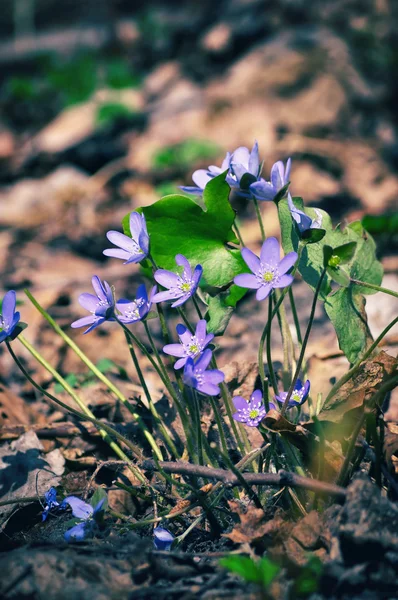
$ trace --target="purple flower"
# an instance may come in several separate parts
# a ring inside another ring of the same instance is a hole
[[[116,302],[116,311],[118,320],[126,324],[130,324],[144,319],[149,312],[153,302],[153,298],[157,291],[157,286],[153,287],[150,293],[149,300],[144,283],[138,287],[136,298],[133,301],[122,298]]]
[[[306,214],[302,211],[296,208],[291,197],[290,193],[288,193],[288,204],[292,217],[296,224],[298,229],[301,234],[311,229],[320,229],[322,226],[322,215],[320,211],[314,208],[317,218],[313,220]]]
[[[195,292],[198,286],[203,270],[201,265],[196,266],[193,273],[190,265],[187,259],[179,253],[175,258],[177,265],[182,266],[183,270],[181,275],[166,270],[160,269],[154,273],[154,277],[157,282],[164,287],[170,289],[155,294],[152,300],[154,304],[166,300],[177,300],[170,306],[176,307],[181,305],[187,301]]]
[[[131,237],[116,231],[110,230],[106,235],[109,241],[120,248],[109,249],[103,250],[104,255],[121,259],[125,261],[124,264],[134,263],[138,263],[147,257],[149,250],[149,236],[147,230],[146,223],[144,215],[133,211],[130,215],[130,219],[129,223],[130,227]]]
[[[233,403],[237,411],[233,416],[234,420],[238,421],[245,424],[250,427],[257,427],[266,414],[266,410],[263,401],[262,391],[257,389],[252,394],[249,402],[240,396],[233,397]],[[275,409],[275,405],[272,403],[269,404],[270,409]]]
[[[268,182],[262,178],[257,182],[252,183],[249,189],[253,196],[258,200],[266,201],[273,200],[280,190],[286,186],[289,182],[291,166],[291,161],[290,157],[287,161],[285,169],[283,162],[279,161],[274,164],[271,170],[270,182]]]
[[[89,325],[88,329],[83,333],[88,333],[107,320],[114,321],[114,310],[115,302],[113,292],[110,286],[106,281],[102,282],[97,275],[92,278],[92,284],[96,295],[88,293],[84,293],[79,296],[79,302],[83,308],[91,312],[91,315],[79,319],[71,324],[71,328],[77,328]]]
[[[179,358],[174,365],[175,370],[183,367],[189,357],[193,359],[197,358],[214,338],[213,334],[206,334],[206,320],[203,319],[198,322],[194,336],[183,324],[177,325],[176,329],[180,340],[180,344],[168,344],[163,347],[163,351],[167,354]]]
[[[8,337],[12,335],[20,320],[20,312],[15,312],[16,304],[16,292],[12,290],[6,293],[3,299],[1,307],[0,322],[0,343],[7,339]]]
[[[42,513],[42,520],[43,522],[47,519],[48,515],[51,510],[55,510],[61,508],[60,504],[57,500],[57,493],[55,487],[51,487],[44,495],[46,505]]]
[[[236,276],[234,279],[235,284],[241,287],[253,289],[257,290],[256,296],[257,300],[264,300],[271,292],[275,288],[283,288],[291,284],[294,278],[286,272],[296,263],[298,256],[296,252],[290,252],[280,261],[280,249],[278,240],[274,237],[270,237],[262,244],[260,259],[246,247],[241,250],[242,257],[252,272],[252,274],[245,273]]]
[[[61,507],[68,505],[71,507],[73,516],[82,520],[83,521],[65,532],[64,537],[67,542],[75,541],[79,542],[93,536],[97,526],[97,520],[101,511],[106,498],[104,497],[99,501],[95,507],[74,496],[68,496],[62,503]]]
[[[202,195],[206,186],[209,181],[218,175],[229,169],[231,156],[228,152],[222,163],[221,168],[213,165],[209,166],[207,170],[203,169],[197,170],[193,173],[192,178],[196,186],[180,186],[180,189],[188,193],[198,195]],[[228,175],[227,177],[227,183],[228,181]]]
[[[258,146],[256,141],[251,151],[247,147],[241,146],[236,149],[231,156],[230,163],[230,167],[231,175],[227,181],[233,188],[237,188],[239,194],[246,197],[250,197],[249,186],[259,179],[260,166]],[[246,176],[246,182],[242,179]]]
[[[303,386],[301,379],[298,379],[295,385],[294,390],[288,403],[288,409],[295,407],[301,406],[307,399],[310,391],[310,382],[308,379]],[[287,392],[281,392],[280,394],[275,396],[275,399],[282,404],[283,404],[287,396]]]
[[[183,375],[183,380],[186,385],[193,388],[206,395],[214,396],[219,394],[220,390],[217,384],[221,383],[224,379],[224,374],[219,370],[206,370],[212,358],[212,353],[210,349],[206,349],[196,362],[190,357],[187,358]]]
[[[175,538],[167,529],[161,527],[157,527],[153,530],[154,542],[154,547],[158,550],[169,551],[173,542]]]

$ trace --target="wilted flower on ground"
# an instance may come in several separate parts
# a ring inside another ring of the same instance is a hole
[[[195,389],[204,394],[212,396],[220,394],[220,390],[218,384],[224,381],[224,373],[217,369],[206,371],[212,357],[212,353],[210,349],[206,349],[195,363],[192,357],[187,358],[183,375],[183,380],[186,385]]]
[[[302,211],[296,208],[291,197],[290,192],[288,195],[288,205],[293,219],[297,225],[298,229],[300,233],[304,233],[310,229],[320,229],[322,226],[322,215],[320,211],[316,209],[314,209],[317,216],[314,220]]]
[[[241,146],[232,153],[230,161],[230,167],[231,175],[227,182],[234,188],[238,188],[238,193],[246,197],[250,197],[249,187],[259,179],[260,164],[259,157],[258,144],[256,141],[251,151],[246,147]]]
[[[146,291],[145,284],[141,284],[138,288],[136,297],[133,301],[122,298],[116,302],[116,315],[118,320],[126,324],[130,324],[144,319],[149,312],[153,302],[153,298],[157,291],[157,286],[153,287],[150,293],[149,299]]]
[[[262,178],[257,182],[252,183],[250,186],[250,191],[257,200],[265,201],[274,200],[279,191],[285,187],[289,182],[291,166],[291,159],[289,158],[286,164],[286,169],[282,161],[279,161],[274,164],[271,170],[271,174],[269,182]]]
[[[274,288],[283,288],[291,284],[294,278],[286,272],[296,263],[298,256],[296,252],[289,252],[281,261],[279,243],[276,238],[270,237],[263,243],[259,258],[247,248],[243,248],[241,252],[243,259],[251,270],[252,274],[245,273],[236,276],[234,279],[235,284],[241,287],[257,290],[256,296],[257,300],[264,300]]]
[[[107,320],[114,320],[114,310],[115,302],[113,292],[110,286],[106,281],[102,282],[97,275],[92,278],[92,284],[96,295],[88,293],[84,293],[80,295],[78,301],[82,307],[91,312],[91,315],[79,319],[71,324],[71,328],[77,328],[89,325],[88,329],[83,333],[88,333]]]
[[[57,500],[57,493],[55,487],[50,487],[48,491],[44,495],[46,505],[42,513],[42,521],[46,520],[50,511],[58,509],[62,506],[60,504]]]
[[[3,299],[1,308],[0,321],[0,343],[3,342],[7,338],[12,335],[20,320],[20,312],[15,312],[16,304],[16,292],[12,290],[6,293]]]
[[[288,403],[288,409],[295,407],[301,406],[307,399],[309,394],[310,388],[310,382],[308,379],[303,386],[303,384],[299,378],[295,385],[294,390]],[[281,392],[280,394],[275,396],[275,399],[282,404],[285,402],[287,396],[287,392]]]
[[[64,499],[61,506],[64,507],[67,505],[71,506],[73,516],[82,520],[82,521],[65,532],[64,537],[67,542],[74,541],[83,541],[92,536],[96,528],[96,521],[98,518],[106,498],[105,497],[100,500],[95,507],[74,496],[69,496]]]
[[[206,320],[202,319],[198,323],[196,327],[195,334],[193,334],[182,324],[177,325],[176,329],[180,340],[180,344],[167,344],[162,348],[165,353],[179,358],[174,365],[175,370],[183,367],[189,357],[194,359],[197,358],[214,338],[213,334],[206,334]]]
[[[154,277],[157,282],[164,287],[170,289],[155,294],[152,300],[155,303],[167,300],[177,300],[170,306],[176,307],[181,305],[187,301],[195,292],[198,286],[203,270],[201,265],[196,266],[193,273],[190,265],[187,259],[183,255],[179,254],[175,256],[176,264],[183,267],[183,273],[180,275],[170,271],[159,269],[154,273]]]
[[[267,413],[263,401],[263,396],[262,391],[257,389],[252,394],[249,402],[240,396],[236,396],[232,400],[237,412],[233,414],[233,419],[252,427],[257,427]],[[270,409],[275,409],[275,405],[271,403],[269,405]]]
[[[167,529],[160,527],[156,527],[153,531],[154,543],[154,547],[158,550],[169,551],[173,542],[175,538]]]
[[[207,184],[211,180],[218,175],[229,169],[230,165],[231,154],[227,153],[220,168],[213,165],[209,166],[207,170],[205,169],[201,169],[197,170],[192,174],[192,178],[196,186],[180,186],[180,189],[188,193],[198,195],[202,195]],[[229,177],[227,174],[227,182]]]
[[[120,248],[109,249],[103,250],[104,255],[125,260],[125,264],[134,263],[138,263],[148,256],[149,248],[149,236],[147,230],[146,223],[144,215],[133,211],[130,215],[130,227],[131,237],[116,231],[110,230],[106,235],[109,241]]]

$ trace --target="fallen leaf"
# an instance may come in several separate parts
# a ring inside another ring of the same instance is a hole
[[[390,470],[398,476],[398,423],[386,423],[386,426],[384,434],[384,442],[383,447],[385,458]]]
[[[271,535],[279,530],[284,521],[279,516],[269,519],[262,509],[254,508],[252,504],[245,507],[240,503],[234,500],[228,502],[231,511],[239,515],[240,523],[235,526],[230,533],[223,534],[223,537],[227,537],[235,543],[240,544],[245,544],[258,545],[266,535]]]

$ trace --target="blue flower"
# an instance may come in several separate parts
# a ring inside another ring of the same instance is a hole
[[[210,349],[206,349],[196,362],[190,357],[187,358],[183,375],[183,380],[185,384],[197,390],[203,394],[211,396],[219,395],[220,391],[218,384],[224,381],[224,374],[219,370],[206,370],[212,358],[212,353]]]
[[[232,153],[230,161],[230,175],[227,181],[231,187],[235,189],[239,195],[246,197],[250,197],[249,187],[259,180],[260,164],[258,146],[256,141],[251,151],[246,147],[242,146],[238,148]],[[246,181],[243,179],[246,175]]]
[[[180,344],[168,344],[163,347],[163,351],[167,354],[172,356],[179,357],[174,366],[175,369],[180,369],[185,365],[188,358],[190,357],[194,359],[197,358],[214,338],[213,334],[206,334],[206,320],[203,319],[198,322],[194,335],[182,324],[177,325],[176,329],[180,340]]]
[[[196,195],[203,195],[204,190],[208,182],[225,171],[230,167],[231,154],[227,153],[222,163],[221,168],[213,165],[208,167],[208,169],[203,169],[197,170],[193,173],[192,178],[196,186],[180,186],[180,189],[188,193]],[[229,184],[228,177],[227,177],[227,181]]]
[[[179,253],[175,258],[177,265],[182,266],[184,271],[179,275],[170,271],[159,269],[154,273],[154,277],[157,282],[169,290],[156,293],[152,299],[153,303],[156,303],[167,300],[177,300],[170,306],[175,307],[182,305],[196,292],[203,270],[201,265],[196,266],[193,273],[190,265],[187,259]]]
[[[322,215],[320,211],[314,208],[317,218],[313,220],[306,214],[302,211],[296,208],[291,197],[290,193],[288,193],[288,204],[292,217],[295,222],[300,233],[302,234],[311,229],[320,229],[322,226]]]
[[[296,252],[289,252],[281,261],[279,243],[276,238],[270,237],[262,244],[260,259],[246,247],[241,250],[242,257],[252,272],[252,274],[245,273],[236,276],[234,279],[235,284],[241,287],[257,290],[256,297],[259,301],[264,300],[271,292],[275,288],[283,288],[291,284],[294,278],[286,272],[296,263],[298,256]]]
[[[257,427],[267,413],[263,401],[263,396],[262,391],[257,389],[252,394],[249,402],[241,396],[236,396],[232,400],[237,412],[232,415],[235,420],[244,424],[250,427]],[[275,409],[275,405],[273,403],[269,403],[270,409]]]
[[[154,547],[158,550],[169,551],[173,542],[175,538],[167,529],[161,527],[157,527],[153,530],[154,542]]]
[[[288,409],[295,407],[301,406],[307,399],[309,395],[310,389],[310,382],[308,379],[303,386],[303,384],[299,378],[295,385],[294,390],[288,403]],[[287,396],[287,392],[281,392],[280,394],[275,396],[275,399],[282,404],[283,404]]]
[[[65,532],[64,537],[67,542],[75,541],[79,542],[93,536],[97,527],[97,521],[106,498],[104,497],[99,501],[95,507],[74,496],[68,496],[63,500],[61,507],[68,505],[71,507],[73,516],[82,520],[82,521]]]
[[[57,493],[55,487],[51,487],[44,495],[46,505],[42,513],[42,521],[46,520],[51,510],[56,510],[62,507],[57,500]]]
[[[1,308],[0,321],[0,343],[7,339],[8,337],[12,335],[20,320],[20,312],[15,312],[16,304],[16,292],[12,290],[6,293],[3,299]]]
[[[144,283],[138,287],[136,298],[133,301],[122,298],[116,302],[116,312],[118,320],[126,324],[130,324],[144,319],[148,314],[152,305],[153,298],[157,291],[157,286],[153,287],[150,293],[149,300]]]
[[[76,328],[83,327],[89,325],[88,329],[83,333],[88,333],[107,320],[114,321],[114,309],[115,303],[113,291],[110,286],[106,281],[102,282],[96,275],[92,279],[92,284],[96,295],[88,293],[84,293],[79,296],[79,302],[81,306],[91,312],[91,315],[79,319],[71,324],[71,327]]]
[[[103,250],[104,255],[121,259],[125,261],[124,264],[134,263],[138,263],[147,257],[149,250],[149,236],[147,230],[146,223],[144,215],[133,211],[130,215],[130,227],[131,237],[113,230],[109,231],[106,235],[109,241],[120,248],[109,249]]]
[[[262,178],[257,182],[252,183],[249,188],[253,196],[258,200],[266,201],[273,200],[280,190],[286,186],[289,182],[291,166],[291,159],[289,158],[286,164],[286,169],[282,161],[279,161],[274,164],[271,170],[271,174],[269,182]]]

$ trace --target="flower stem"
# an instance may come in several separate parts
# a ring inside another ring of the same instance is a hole
[[[308,324],[301,349],[295,372],[289,389],[285,400],[281,410],[281,415],[283,416],[287,410],[288,404],[294,390],[297,381],[300,374],[301,367],[303,362],[306,349],[314,318],[316,306],[318,298],[324,278],[326,274],[326,269],[324,268],[320,276],[315,292]]]
[[[387,294],[392,296],[396,298],[398,298],[398,292],[396,292],[387,288],[382,287],[374,284],[363,282],[359,280],[351,278],[351,283],[358,285],[362,287],[368,288]]]
[[[204,319],[200,309],[199,305],[195,296],[193,294],[192,298],[196,311],[200,320]]]
[[[300,324],[296,307],[292,286],[289,286],[289,298],[291,306],[293,318],[295,326],[298,344],[301,346],[302,344],[302,337]]]
[[[24,292],[35,307],[51,326],[54,330],[69,346],[82,361],[94,374],[99,380],[103,382],[128,409],[136,421],[138,425],[153,449],[156,448],[159,453],[155,440],[139,416],[130,404],[128,400],[116,386],[102,373],[82,351],[77,345],[59,326],[54,320],[41,306],[29,291],[25,288]]]
[[[21,334],[18,339],[38,361],[43,366],[44,366],[71,396],[82,410],[82,413],[65,404],[39,385],[30,375],[16,355],[13,350],[10,343],[6,340],[6,344],[10,354],[18,367],[31,384],[40,392],[61,407],[83,420],[88,420],[94,423],[98,428],[101,436],[109,445],[118,457],[125,461],[129,466],[135,476],[146,486],[148,483],[144,476],[123,451],[109,436],[113,436],[123,442],[133,453],[137,458],[141,459],[141,451],[130,441],[115,430],[104,423],[96,419],[91,411],[85,405],[69,385],[29,343]]]
[[[279,393],[278,392],[278,388],[275,373],[273,368],[273,364],[271,350],[271,337],[270,332],[267,338],[266,351],[269,376],[275,394]],[[274,314],[272,310],[273,304],[273,298],[270,294],[268,302],[268,322],[271,326],[272,318],[277,311],[278,302],[275,308],[275,312]],[[279,303],[282,304],[282,302]]]
[[[239,228],[237,224],[237,219],[235,218],[234,224],[234,228],[238,239],[243,248],[244,246],[244,242]]]
[[[266,238],[265,231],[261,215],[261,212],[258,203],[257,199],[253,196],[252,198],[253,200],[257,218],[259,223],[261,233],[262,241],[264,242]]]
[[[124,332],[131,356],[143,390],[147,399],[150,411],[156,423],[159,428],[170,451],[174,458],[179,458],[179,454],[173,441],[170,436],[170,435],[162,421],[160,416],[157,411],[147,386],[135,352],[134,347],[125,331]]]
[[[203,454],[202,434],[201,421],[200,401],[195,389],[192,389],[192,397],[195,410],[195,417],[197,429],[197,435],[196,433],[197,441],[198,457],[200,465],[204,465]]]

